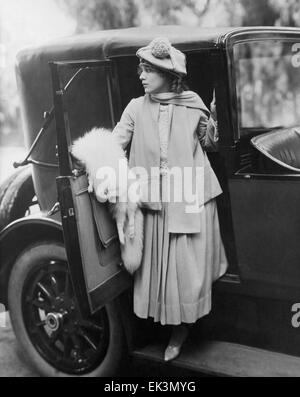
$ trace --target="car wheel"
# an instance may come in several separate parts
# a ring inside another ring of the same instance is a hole
[[[24,216],[30,212],[30,208],[37,203],[34,202],[34,196],[35,196],[33,184],[31,167],[29,166],[15,172],[4,181],[0,186],[0,230],[2,229],[10,223]]]
[[[29,247],[19,256],[13,266],[9,282],[8,293],[9,308],[12,325],[18,341],[28,360],[41,375],[50,377],[65,376],[111,376],[115,374],[121,361],[124,348],[124,334],[116,303],[114,302],[108,304],[100,311],[88,319],[82,318],[77,305],[69,274],[65,249],[61,243],[47,241],[49,242],[40,242]]]

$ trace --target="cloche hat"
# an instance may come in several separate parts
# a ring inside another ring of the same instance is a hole
[[[149,63],[158,68],[174,74],[180,76],[184,76],[187,74],[186,65],[186,59],[185,54],[173,47],[170,42],[168,38],[163,37],[159,37],[155,39],[147,46],[139,49],[136,54],[141,60]]]

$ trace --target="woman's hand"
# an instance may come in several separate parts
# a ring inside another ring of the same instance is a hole
[[[216,120],[217,122],[217,115],[216,104],[216,100],[215,89],[213,92],[213,99],[210,105],[211,116],[215,122]]]
[[[209,118],[206,116],[201,118],[199,123],[198,134],[199,140],[202,148],[209,152],[214,152],[218,151],[218,143],[219,139],[218,128],[217,115],[216,104],[216,100],[215,89],[213,92],[213,97],[212,101],[210,105],[210,109],[211,113]]]

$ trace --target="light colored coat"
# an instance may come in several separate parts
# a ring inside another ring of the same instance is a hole
[[[182,134],[177,134],[177,138],[172,140],[172,133],[171,135],[168,156],[169,167],[184,166],[191,166],[195,170],[197,166],[204,171],[201,175],[197,175],[195,179],[199,210],[205,204],[222,193],[219,183],[212,169],[206,154],[202,149],[201,144],[206,148],[213,148],[216,144],[215,140],[216,132],[204,111],[194,108],[182,107],[181,111],[183,115],[183,119],[188,121],[188,126],[185,122]],[[119,123],[117,125],[113,132],[117,137],[119,142],[124,149],[132,141],[129,164],[130,168],[135,167],[145,167],[147,170],[151,167],[159,167],[160,158],[159,141],[156,131],[150,131],[145,134],[141,133],[144,121],[146,105],[150,107],[153,121],[158,121],[159,109],[160,104],[156,102],[149,100],[149,96],[145,96],[132,100],[126,108]],[[188,234],[201,232],[200,212],[188,214],[183,210],[184,206],[180,203],[172,202],[168,203],[169,209],[169,233],[184,233]],[[143,202],[143,206],[148,209],[155,210],[161,210],[161,204],[159,200],[150,202],[146,198]],[[148,183],[152,185],[151,188],[158,191],[154,196],[159,197],[160,179],[149,178]],[[152,150],[149,154],[149,148],[152,144]],[[149,186],[145,191],[149,192]],[[207,134],[208,130],[210,133],[209,137]],[[151,129],[151,122],[148,127]]]

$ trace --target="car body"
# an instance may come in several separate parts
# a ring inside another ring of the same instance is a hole
[[[88,196],[86,177],[75,166],[69,152],[71,142],[95,126],[113,128],[130,100],[144,94],[136,73],[138,61],[135,55],[137,49],[148,44],[156,36],[167,36],[173,44],[187,55],[188,69],[188,85],[201,96],[208,107],[215,88],[219,135],[219,152],[209,153],[209,158],[222,187],[223,195],[218,198],[218,209],[222,236],[229,264],[228,272],[214,287],[213,313],[201,321],[201,338],[198,333],[193,342],[194,348],[186,353],[181,365],[200,372],[234,375],[269,374],[295,374],[300,368],[300,361],[294,357],[300,355],[300,344],[296,318],[298,311],[296,304],[300,299],[300,249],[299,240],[300,216],[297,205],[300,192],[300,173],[297,158],[297,133],[293,134],[289,146],[286,140],[300,125],[297,103],[299,99],[300,29],[266,27],[208,29],[174,26],[162,26],[155,28],[135,28],[100,32],[66,38],[35,48],[27,49],[18,54],[16,71],[21,101],[25,138],[30,154],[22,164],[32,164],[34,188],[43,216],[18,220],[6,227],[0,235],[2,301],[7,305],[7,292],[14,281],[22,286],[28,277],[11,269],[21,268],[26,251],[39,241],[63,244],[73,287],[74,302],[78,305],[78,315],[89,321],[106,309],[114,326],[120,321],[130,353],[141,359],[160,360],[161,350],[153,340],[149,349],[143,344],[139,348],[134,336],[144,327],[132,314],[130,295],[132,280],[122,268],[115,228],[104,205],[99,206]],[[101,370],[102,362],[83,370],[59,366],[47,356],[46,347],[41,360],[35,356],[41,345],[35,346],[23,323],[24,333],[28,339],[24,348],[43,374],[106,374],[115,371],[113,364]],[[64,327],[62,317],[54,311],[65,307],[56,305],[54,310],[43,309],[48,326]],[[17,303],[11,296],[13,310],[21,316],[21,294]],[[107,342],[107,350],[101,356],[104,363],[111,345]],[[279,137],[277,147],[270,146],[275,135]],[[213,358],[219,356],[224,365],[220,367]],[[60,212],[53,207],[57,201],[60,205]],[[207,349],[203,349],[203,340],[208,340]],[[15,329],[23,326],[15,319]],[[294,159],[292,169],[288,162],[289,158]],[[253,365],[253,356],[260,362]],[[262,149],[261,136],[266,144]],[[283,156],[287,149],[290,156]]]

